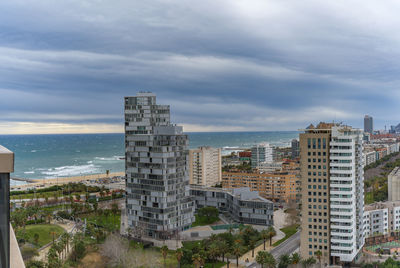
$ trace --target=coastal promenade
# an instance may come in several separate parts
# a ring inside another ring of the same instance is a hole
[[[13,185],[11,186],[11,190],[25,190],[31,188],[42,188],[54,185],[61,185],[71,183],[75,183],[79,182],[90,181],[100,179],[104,179],[121,176],[125,176],[125,172],[117,172],[115,173],[109,173],[108,175],[104,173],[102,174],[94,174],[81,176],[71,177],[54,178],[44,179],[31,179],[32,183],[30,183],[19,185]]]

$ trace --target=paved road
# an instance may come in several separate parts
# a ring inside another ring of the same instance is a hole
[[[278,262],[279,257],[286,254],[289,255],[299,248],[300,244],[300,231],[299,231],[293,235],[285,241],[278,246],[272,249],[270,252],[274,257]],[[261,267],[254,262],[255,263],[251,263],[246,267],[251,268]]]

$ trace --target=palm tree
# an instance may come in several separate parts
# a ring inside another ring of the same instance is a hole
[[[164,267],[166,267],[166,259],[168,252],[168,247],[165,245],[161,247],[161,251],[164,261]]]
[[[226,255],[229,251],[229,246],[227,242],[225,241],[221,241],[218,245],[218,246],[220,250],[220,252],[222,255],[223,260],[222,260],[224,263],[225,253]]]
[[[301,258],[299,254],[297,253],[293,253],[291,257],[290,256],[290,260],[291,264],[299,264],[301,260]]]
[[[260,233],[260,234],[262,238],[264,243],[263,242],[264,246],[264,252],[266,249],[266,241],[269,237],[269,235],[267,231],[268,230],[262,230]]]
[[[318,259],[318,261],[321,267],[321,262],[322,252],[319,250],[315,252],[315,255]]]
[[[183,251],[180,247],[179,249],[177,249],[175,253],[177,261],[178,261],[178,267],[180,268],[180,263],[183,256]]]
[[[198,268],[201,264],[202,266],[203,261],[203,257],[199,254],[197,253],[192,256],[193,263],[194,263],[196,268]]]
[[[242,247],[238,244],[236,244],[233,249],[232,252],[233,254],[236,258],[237,268],[239,265],[239,257],[241,256],[242,252]]]
[[[211,244],[207,252],[209,257],[212,261],[212,267],[214,268],[214,264],[215,260],[219,254],[219,250],[218,246],[214,243],[212,244]]]
[[[252,237],[254,238],[251,238],[249,242],[249,246],[252,251],[252,256],[254,259],[254,251],[257,241],[256,237]]]
[[[301,263],[304,268],[306,268],[310,267],[317,262],[316,261],[313,257],[310,257],[310,258],[302,260]]]
[[[275,268],[276,264],[276,261],[272,254],[268,252],[264,251],[259,251],[256,257],[256,262],[260,264],[261,264],[262,268],[263,268],[264,264],[265,264],[267,268]]]
[[[263,251],[259,251],[256,257],[256,262],[261,265],[261,268],[262,268],[265,266],[263,265],[267,263],[267,258],[266,253],[268,252]]]
[[[278,268],[287,268],[289,265],[291,261],[289,256],[286,254],[284,255],[282,255],[279,259]]]
[[[52,235],[52,236],[53,246],[55,241],[55,236],[57,233],[53,231],[50,231],[49,234]]]
[[[276,261],[272,254],[268,252],[266,252],[267,257],[266,262],[266,267],[269,268],[275,268],[276,266]]]
[[[268,236],[270,240],[270,246],[272,246],[272,237],[276,235],[276,232],[272,226],[270,226],[267,230]]]

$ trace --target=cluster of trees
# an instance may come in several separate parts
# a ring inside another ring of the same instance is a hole
[[[382,164],[383,163],[388,161],[393,157],[397,156],[400,153],[398,152],[388,155],[386,155],[386,156],[380,159],[375,162],[368,165],[364,167],[364,171],[369,170],[367,169],[375,168]]]
[[[297,253],[292,254],[291,256],[287,255],[282,255],[277,262],[271,253],[264,251],[259,251],[256,257],[256,262],[262,266],[262,268],[264,267],[269,268],[288,268],[290,264],[291,265],[295,265],[300,264],[305,268],[310,267],[317,262],[316,261],[313,257],[312,257],[305,259],[301,259],[300,255]],[[319,259],[322,255],[323,254],[317,256],[319,256]]]
[[[75,263],[85,255],[86,247],[83,239],[84,235],[81,233],[77,233],[72,237],[69,233],[64,233],[58,240],[54,240],[52,245],[49,250],[47,254],[47,263],[40,261],[32,260],[27,262],[26,267],[29,268],[55,268],[62,267],[63,263],[68,259],[68,254],[71,249],[71,253],[69,257],[69,260]]]
[[[238,165],[227,165],[221,168],[223,172],[228,172],[232,170],[236,170],[245,171],[249,172],[252,171],[251,163],[247,162],[243,162],[242,164]]]
[[[397,261],[392,258],[389,257],[386,261],[382,263],[378,262],[368,263],[362,265],[361,267],[364,268],[400,268],[400,261]]]
[[[250,226],[241,226],[238,232],[234,234],[232,230],[216,235],[215,234],[210,237],[199,242],[185,243],[182,249],[182,255],[179,261],[180,262],[185,265],[190,264],[194,264],[200,266],[206,262],[214,263],[218,259],[220,258],[224,261],[235,257],[237,265],[240,256],[251,250],[254,258],[254,250],[260,243],[264,243],[264,249],[267,240],[270,239],[269,243],[272,244],[272,237],[276,235],[275,231],[272,227],[267,230],[264,230],[260,232]]]

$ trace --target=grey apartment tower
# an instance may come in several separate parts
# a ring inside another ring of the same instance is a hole
[[[145,92],[140,92],[134,97],[125,97],[125,145],[126,195],[126,208],[128,227],[135,231],[142,230],[141,236],[159,239],[171,238],[180,231],[189,228],[194,220],[194,204],[190,195],[188,169],[188,137],[183,132],[183,128],[170,123],[170,105],[156,105],[156,94]]]

